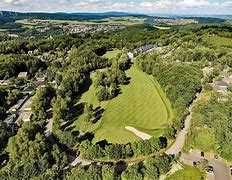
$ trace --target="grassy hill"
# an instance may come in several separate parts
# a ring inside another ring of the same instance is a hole
[[[95,96],[95,91],[93,85],[90,87],[89,91],[85,93],[82,97],[82,101],[86,101],[95,105],[95,106],[102,105],[105,109],[103,116],[99,122],[93,126],[89,124],[84,123],[81,117],[76,122],[77,127],[85,131],[95,131],[95,141],[98,141],[106,139],[107,140],[114,143],[126,143],[137,139],[139,138],[129,131],[124,128],[127,126],[131,126],[139,130],[147,133],[153,135],[158,135],[162,134],[163,128],[167,127],[168,123],[172,119],[173,115],[169,101],[167,100],[158,83],[151,77],[137,69],[134,65],[127,73],[131,80],[130,84],[121,87],[121,94],[117,97],[109,101],[100,103],[97,100]]]

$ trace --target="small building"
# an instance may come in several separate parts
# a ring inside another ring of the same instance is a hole
[[[16,114],[18,111],[23,105],[28,98],[28,96],[26,96],[22,99],[18,100],[18,102],[7,111],[7,113],[14,114]]]
[[[37,73],[35,77],[36,79],[36,86],[42,86],[46,84],[47,78],[47,74],[45,73],[40,72],[42,73]]]
[[[0,86],[5,86],[9,85],[9,80],[0,80]]]
[[[32,85],[28,85],[24,87],[22,91],[23,94],[31,94],[29,95],[33,94],[33,93],[35,89]]]
[[[135,56],[143,53],[150,52],[153,48],[154,50],[154,45],[145,45],[143,46],[142,46],[138,48],[134,49],[133,53]]]
[[[226,82],[222,80],[218,80],[220,81],[215,81],[214,86],[214,87],[217,92],[224,93],[226,92],[229,86],[230,85]]]
[[[13,125],[17,117],[16,114],[12,114],[8,116],[7,117],[4,121],[8,126],[12,125],[12,123]]]
[[[128,52],[127,55],[130,61],[131,60],[134,58],[134,54],[132,52]]]
[[[18,78],[21,78],[26,79],[28,75],[28,73],[26,72],[21,72],[18,74]]]
[[[22,121],[25,122],[29,122],[31,120],[32,116],[32,112],[30,111],[26,111],[26,108],[22,115]]]

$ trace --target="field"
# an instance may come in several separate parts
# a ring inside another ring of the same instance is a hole
[[[85,24],[89,25],[104,24],[117,24],[130,26],[129,25],[143,24],[145,19],[144,18],[130,17],[110,17],[112,18],[108,18],[97,20],[63,20],[38,20],[42,23],[44,21],[44,22],[48,22],[48,21],[52,24],[61,24],[65,23],[72,24]],[[33,26],[38,25],[38,24],[28,21],[28,19],[23,19],[25,20],[18,20],[15,22],[23,25],[26,26]]]
[[[186,143],[187,149],[198,149],[205,152],[212,152],[216,149],[215,144],[216,146],[215,137],[212,129],[206,128],[194,128],[192,131],[191,137],[190,135],[188,138],[188,143]]]
[[[139,130],[155,136],[162,134],[164,128],[167,127],[173,116],[170,104],[162,90],[157,82],[152,78],[139,70],[134,66],[126,72],[131,79],[129,85],[121,86],[121,94],[117,97],[109,101],[105,102],[99,103],[95,95],[95,90],[92,84],[90,88],[82,97],[82,101],[88,102],[94,104],[95,107],[101,105],[105,110],[101,119],[98,123],[94,125],[94,126],[84,122],[81,116],[75,123],[76,127],[84,131],[94,131],[95,135],[95,141],[98,141],[106,139],[107,140],[114,143],[127,143],[134,140],[136,140],[139,138],[132,133],[124,128],[127,126],[131,126]]]
[[[202,125],[201,118],[202,120],[201,114],[197,109],[195,106],[193,109],[192,121],[191,128],[191,133],[189,133],[187,138],[186,141],[184,149],[187,151],[188,151],[191,149],[196,149],[200,150],[204,152],[214,152],[216,149],[216,140],[215,135],[213,129],[205,127],[203,123]],[[210,92],[204,92],[203,96],[202,96],[198,102],[198,105],[204,106],[209,103],[210,98],[211,94]]]
[[[167,178],[165,179],[168,180],[201,180],[205,179],[205,174],[199,170],[199,169],[188,166],[185,166],[184,169],[179,170]]]
[[[166,26],[157,26],[155,25],[154,27],[161,30],[168,30],[172,27]]]
[[[111,51],[107,51],[105,55],[103,57],[110,59],[114,58],[115,57],[122,52],[122,51],[118,49],[115,49]]]

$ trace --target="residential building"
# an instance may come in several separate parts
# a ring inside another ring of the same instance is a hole
[[[21,72],[18,74],[18,78],[22,78],[26,79],[28,75],[28,73],[26,72]]]

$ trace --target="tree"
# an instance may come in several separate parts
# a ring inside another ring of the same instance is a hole
[[[159,179],[159,175],[160,176],[158,167],[157,167],[153,158],[150,158],[146,160],[144,164],[145,168],[145,177],[147,177],[149,179]]]
[[[68,174],[66,178],[68,180],[76,180],[80,179],[89,180],[99,180],[103,179],[101,177],[101,170],[95,165],[91,165],[86,169],[82,168],[84,167],[78,166],[72,169],[71,173]]]
[[[32,110],[35,117],[34,119],[37,121],[41,121],[46,119],[46,110],[50,108],[51,107],[51,103],[52,99],[55,95],[55,92],[53,88],[51,87],[46,87],[38,90],[33,98],[32,103]]]
[[[142,173],[140,168],[138,164],[130,166],[128,166],[126,170],[122,173],[122,180],[132,180],[130,179],[137,180],[143,180],[144,178],[143,173]]]
[[[9,154],[9,161],[5,167],[3,167],[0,173],[1,177],[5,177],[7,179],[31,179],[37,177],[43,177],[43,173],[47,177],[47,173],[51,174],[60,174],[65,166],[67,166],[67,158],[66,154],[59,149],[58,146],[54,146],[48,142],[43,134],[41,134],[42,130],[39,125],[30,123],[29,122],[23,124],[23,125],[15,136],[11,137],[9,141],[6,149]]]
[[[102,178],[103,180],[107,180],[114,179],[115,178],[114,173],[114,167],[112,166],[106,165],[102,167]]]

